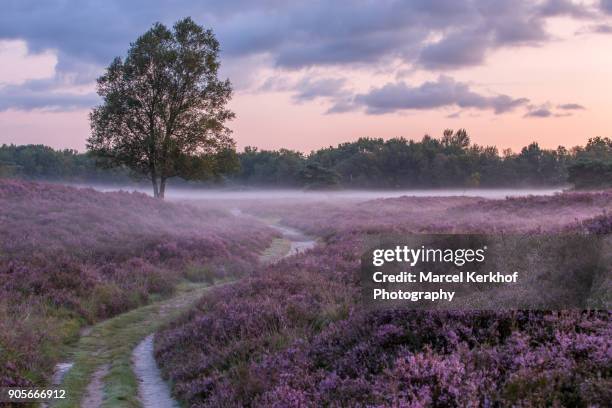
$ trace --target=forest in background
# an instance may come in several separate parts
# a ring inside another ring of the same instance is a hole
[[[461,129],[457,131],[445,130],[440,139],[425,135],[419,142],[398,137],[387,140],[380,138],[364,138],[313,151],[309,154],[287,149],[261,150],[249,146],[235,155],[236,171],[221,178],[204,182],[189,182],[173,179],[173,185],[241,187],[294,188],[365,188],[372,189],[482,187],[556,186],[571,184],[578,188],[608,187],[612,185],[612,139],[597,137],[589,139],[586,145],[570,148],[544,149],[534,142],[515,153],[509,150],[499,151],[496,147],[473,144],[465,130]],[[132,176],[127,168],[103,168],[93,155],[69,149],[58,150],[42,145],[1,145],[0,150],[0,177],[91,183],[124,184],[132,182]]]

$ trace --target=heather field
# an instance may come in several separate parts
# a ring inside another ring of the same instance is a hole
[[[560,312],[496,312],[366,311],[359,307],[359,287],[356,276],[365,242],[369,235],[392,232],[453,233],[476,232],[524,232],[542,234],[572,231],[584,234],[609,234],[612,230],[612,191],[572,193],[493,200],[465,197],[405,197],[363,201],[240,202],[243,211],[263,217],[280,219],[280,222],[321,238],[317,248],[262,269],[233,285],[214,290],[189,311],[156,335],[155,354],[164,376],[171,381],[175,395],[188,406],[201,407],[234,406],[288,407],[293,406],[606,406],[612,398],[612,326],[610,311]]]
[[[323,195],[295,199],[274,197],[204,200],[194,196],[162,202],[140,193],[106,192],[47,184],[2,180],[0,184],[0,386],[39,386],[50,384],[55,364],[70,358],[74,364],[61,385],[73,394],[59,406],[148,406],[138,394],[137,368],[131,355],[144,338],[154,333],[153,356],[176,401],[188,407],[449,406],[606,406],[612,395],[612,325],[610,311],[462,311],[366,310],[361,306],[358,273],[361,257],[370,237],[390,233],[507,233],[553,234],[567,232],[603,236],[612,232],[612,191],[577,192],[496,199],[463,196],[371,198],[371,194],[329,198]],[[298,230],[317,240],[315,247],[295,255],[293,243],[310,238],[294,236]]]
[[[260,252],[266,248],[278,233],[262,224],[254,222],[245,223],[226,212],[155,200],[143,194],[122,192],[102,193],[89,189],[78,189],[56,185],[0,180],[0,386],[22,386],[43,385],[50,380],[53,364],[59,360],[64,346],[77,340],[81,328],[154,301],[172,296],[177,284],[184,281],[211,283],[240,277],[250,272]]]

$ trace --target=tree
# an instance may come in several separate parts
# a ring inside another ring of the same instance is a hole
[[[329,188],[338,184],[338,174],[331,170],[327,169],[316,163],[310,163],[305,166],[303,170],[301,170],[300,174],[305,186],[312,189]]]
[[[445,129],[441,141],[442,145],[448,153],[453,153],[455,154],[460,153],[469,147],[470,143],[470,138],[465,129],[459,129],[456,133],[451,129]]]
[[[235,166],[235,162],[226,158],[235,157],[233,140],[225,123],[235,115],[225,107],[231,96],[230,80],[220,81],[217,77],[219,44],[211,30],[204,29],[188,17],[174,24],[172,32],[161,23],[154,24],[152,28],[132,43],[125,59],[115,58],[98,81],[98,92],[104,102],[90,113],[92,134],[88,140],[88,148],[107,166],[127,166],[137,174],[149,178],[153,185],[154,197],[164,198],[167,179],[178,176],[187,179],[205,179],[218,176]]]
[[[574,184],[575,188],[608,188],[612,187],[612,139],[608,138],[596,137],[589,139],[585,147],[576,149],[574,162],[568,168],[569,175],[568,181]]]

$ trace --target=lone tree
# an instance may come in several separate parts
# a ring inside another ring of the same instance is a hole
[[[230,136],[231,132],[224,124],[235,116],[226,106],[232,92],[229,80],[221,81],[217,78],[219,45],[212,31],[198,25],[189,17],[175,23],[172,31],[160,23],[154,24],[151,29],[131,44],[125,61],[117,56],[98,80],[98,93],[104,101],[90,113],[92,133],[88,140],[88,149],[106,166],[126,166],[142,177],[149,178],[153,185],[154,196],[163,199],[168,178],[177,176],[189,180],[201,180],[215,177],[237,166],[234,142]]]

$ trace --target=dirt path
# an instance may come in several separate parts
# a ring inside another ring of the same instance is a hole
[[[72,354],[72,360],[57,366],[54,375],[54,382],[67,391],[67,399],[54,403],[53,407],[75,407],[79,406],[88,408],[129,407],[141,406],[145,408],[172,408],[181,406],[172,398],[169,386],[162,379],[153,354],[154,333],[165,323],[172,320],[202,297],[212,286],[202,283],[194,283],[184,282],[177,287],[176,293],[172,298],[155,302],[122,314],[91,327],[84,331]],[[314,246],[316,242],[298,231],[287,227],[279,226],[270,222],[269,225],[281,232],[282,238],[275,239],[267,250],[260,257],[262,263],[274,263],[285,257],[306,251]],[[240,213],[233,215],[248,217]]]
[[[172,398],[170,388],[167,383],[163,380],[154,358],[153,347],[153,341],[154,335],[150,334],[134,349],[133,358],[134,371],[139,381],[139,399],[143,407],[160,408],[178,408],[181,406]]]
[[[170,388],[163,379],[154,357],[154,351],[153,347],[154,333],[144,339],[134,350],[132,357],[135,373],[138,379],[139,385],[138,389],[139,399],[144,408],[178,408],[179,404],[172,398]],[[316,242],[295,229],[274,224],[268,224],[282,233],[283,238],[272,243],[271,247],[262,254],[261,261],[265,263],[274,263],[283,258],[303,252],[315,246]],[[241,212],[231,211],[235,216],[244,216]]]
[[[107,407],[136,407],[141,405],[138,396],[138,379],[133,371],[132,358],[133,351],[143,339],[155,332],[162,324],[173,319],[203,296],[210,288],[208,284],[183,282],[177,287],[175,295],[169,299],[158,301],[122,314],[95,325],[82,335],[72,353],[73,365],[68,372],[62,372],[64,378],[59,388],[66,390],[67,399],[53,403],[52,407],[84,407],[88,408]]]
[[[108,374],[109,368],[109,364],[104,364],[95,371],[88,386],[87,387],[85,396],[82,401],[81,404],[82,407],[93,408],[97,408],[101,407],[103,402],[104,396],[104,385],[103,378]]]
[[[280,258],[282,259],[289,256],[298,254],[306,251],[312,248],[316,245],[316,241],[297,230],[292,228],[275,224],[269,225],[274,228],[283,234],[283,237],[290,242],[290,248],[288,252]]]

